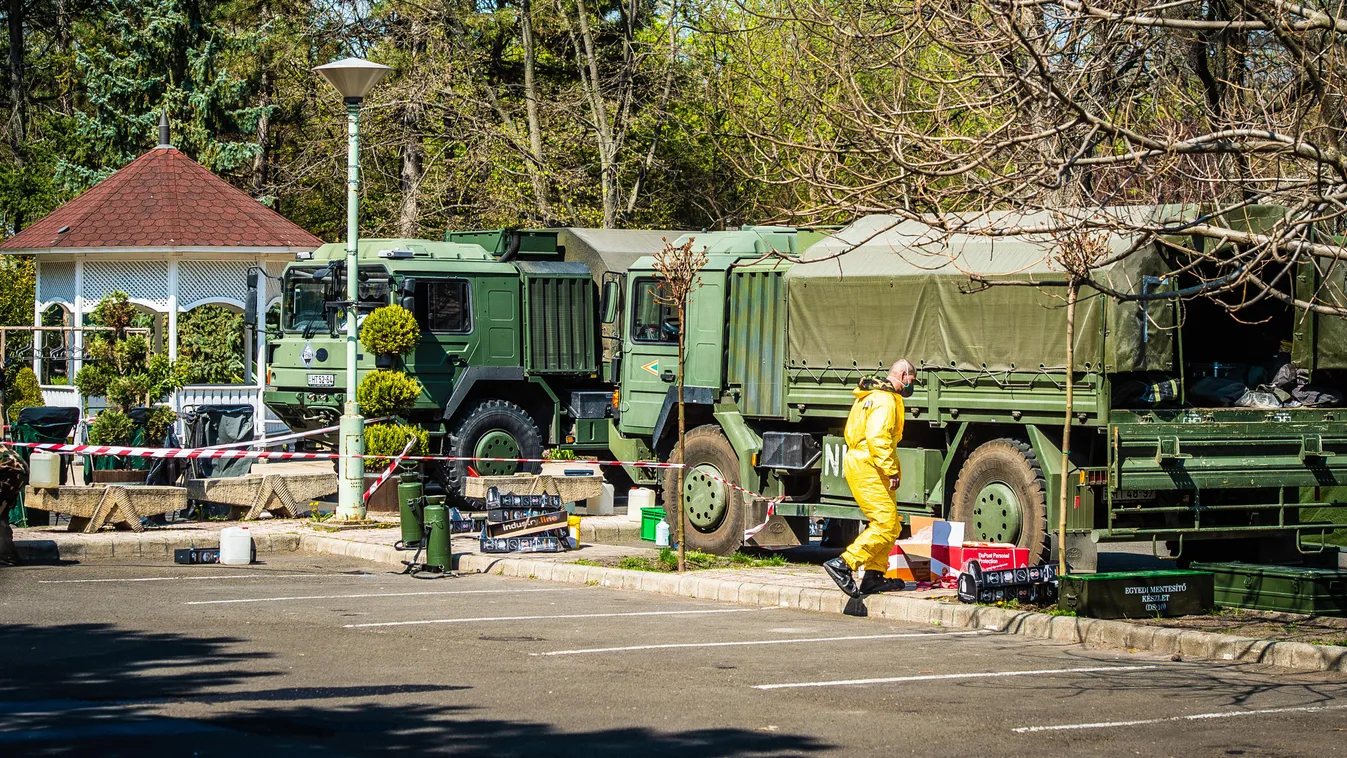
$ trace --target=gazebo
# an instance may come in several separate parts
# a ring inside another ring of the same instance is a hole
[[[81,366],[84,318],[104,295],[119,290],[154,319],[154,345],[177,359],[179,314],[209,303],[240,311],[244,308],[248,268],[259,267],[274,276],[297,252],[315,250],[321,240],[221,179],[169,144],[167,122],[160,122],[160,144],[60,208],[0,244],[0,253],[35,255],[36,263],[35,327],[43,323],[43,314],[56,305],[62,309],[62,323],[72,326],[64,342],[70,349],[65,362],[67,377],[73,377]],[[251,404],[258,433],[264,433],[265,329],[259,328],[245,338],[245,384],[187,386],[171,399],[176,411],[204,404]],[[73,386],[52,384],[43,370],[42,350],[34,350],[33,363],[47,405],[87,407],[89,399],[80,397]],[[268,278],[265,296],[258,298],[257,324],[264,326],[266,310],[280,298],[279,286]]]

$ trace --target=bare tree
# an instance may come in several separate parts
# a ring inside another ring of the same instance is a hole
[[[952,231],[967,231],[970,211],[1076,209],[1031,226],[982,225],[979,233],[1068,235],[1103,230],[1162,245],[1197,285],[1184,296],[1208,298],[1234,313],[1271,301],[1322,314],[1347,315],[1340,269],[1347,252],[1337,241],[1347,207],[1347,163],[1343,93],[1347,86],[1347,18],[1340,5],[1260,0],[1217,2],[1134,0],[1098,5],[1080,0],[969,0],[953,3],[902,2],[882,16],[853,1],[768,0],[723,23],[741,41],[725,76],[747,76],[761,96],[739,100],[737,132],[748,149],[731,158],[752,175],[794,190],[782,216],[826,221],[870,213],[894,213]],[[1312,270],[1316,287],[1291,287],[1300,269]],[[1159,206],[1153,213],[1117,213],[1116,206]],[[763,36],[796,44],[764,50]],[[1088,275],[1081,286],[1104,285]]]
[[[685,448],[686,426],[684,388],[686,345],[685,315],[690,294],[701,286],[700,272],[707,260],[704,245],[700,250],[694,249],[695,238],[689,238],[684,244],[675,246],[665,238],[663,250],[655,254],[653,266],[660,279],[660,292],[657,302],[676,308],[678,328],[676,384],[678,401],[678,461],[672,461],[681,465],[674,472],[677,485],[672,496],[678,499],[675,505],[677,514],[676,535],[678,546],[677,568],[679,572],[685,571],[685,533],[686,515],[682,500],[685,484],[686,469],[682,466],[682,452]]]

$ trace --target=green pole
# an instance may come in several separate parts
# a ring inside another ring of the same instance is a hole
[[[362,97],[345,97],[348,119],[348,164],[346,277],[347,287],[346,324],[346,396],[343,415],[340,420],[340,440],[341,474],[337,515],[339,519],[362,519],[366,516],[363,496],[364,460],[356,456],[363,454],[363,420],[356,400],[357,362],[358,238],[359,140],[359,108]]]

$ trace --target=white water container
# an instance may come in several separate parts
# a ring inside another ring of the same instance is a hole
[[[655,507],[655,491],[643,488],[632,488],[629,493],[627,507],[628,521],[640,522],[642,518],[641,508]]]
[[[614,514],[615,487],[611,484],[606,482],[602,484],[602,492],[597,496],[585,500],[586,514],[593,516],[610,516]]]
[[[251,563],[253,558],[253,541],[248,527],[231,527],[221,530],[220,543],[219,563],[229,565],[246,565]]]
[[[656,533],[655,543],[656,547],[671,547],[671,529],[666,521],[661,520],[656,526],[655,535]]]
[[[60,467],[60,456],[56,454],[42,451],[34,451],[31,455],[29,463],[29,484],[34,487],[50,488],[59,487]]]

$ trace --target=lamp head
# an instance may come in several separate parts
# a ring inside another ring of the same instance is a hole
[[[358,101],[364,98],[369,91],[393,69],[359,58],[350,57],[335,62],[316,67],[314,70],[322,75],[348,102],[352,100]]]

